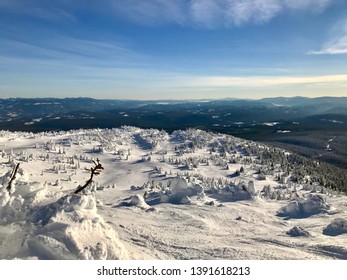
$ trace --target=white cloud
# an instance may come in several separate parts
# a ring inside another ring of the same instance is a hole
[[[279,1],[275,0],[247,0],[241,1],[232,0],[228,1],[225,9],[226,17],[225,17],[227,25],[240,25],[245,24],[249,22],[258,23],[263,23],[268,21],[279,14],[282,11],[283,7]]]
[[[311,51],[307,54],[314,55],[330,55],[347,54],[347,21],[345,21],[337,24],[337,25],[334,29],[334,38],[330,40],[326,43],[324,45],[320,50],[316,51]]]
[[[336,40],[325,45],[321,50],[317,51],[310,51],[309,54],[312,55],[326,55],[326,54],[330,55],[347,54],[347,33],[346,35]]]

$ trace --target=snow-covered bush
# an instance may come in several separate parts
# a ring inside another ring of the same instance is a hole
[[[274,199],[275,199],[275,192],[274,192],[272,187],[269,185],[265,185],[261,191],[261,196],[265,198]]]
[[[142,209],[147,209],[151,207],[145,202],[144,197],[138,194],[137,195],[131,196],[130,202],[130,206],[136,206],[141,208]]]
[[[170,185],[170,189],[171,193],[170,198],[172,200],[178,201],[182,199],[183,197],[188,196],[192,196],[195,194],[197,194],[197,192],[194,187],[194,185],[190,185],[185,179],[181,178],[175,178],[171,180]]]
[[[180,204],[191,204],[192,202],[189,196],[185,195],[187,196],[182,197],[180,201]]]
[[[231,200],[245,200],[254,198],[257,194],[255,190],[254,183],[253,181],[249,181],[248,183],[241,181],[240,183],[236,185],[232,184],[229,185],[219,190],[218,189],[218,194],[222,196],[224,198],[222,199]]]
[[[332,236],[336,236],[342,234],[346,234],[347,232],[347,219],[339,218],[338,218],[334,220],[323,230],[323,234]]]
[[[291,191],[287,186],[283,185],[279,185],[274,188],[269,185],[265,185],[261,191],[260,194],[261,197],[266,199],[277,200],[285,200],[292,199],[296,192]]]
[[[200,198],[204,197],[204,189],[201,185],[188,182],[186,179],[179,177],[174,177],[169,183],[168,187],[161,187],[154,188],[148,193],[146,197],[147,201],[152,201],[157,200],[157,202],[162,203],[186,204],[190,203],[190,197],[196,196]]]
[[[202,186],[196,184],[188,183],[185,179],[178,177],[171,179],[168,191],[164,193],[168,196],[169,202],[176,203],[180,203],[187,204],[189,199],[189,197],[195,196],[204,192],[204,190]]]
[[[304,217],[309,216],[320,213],[325,213],[329,211],[331,207],[326,201],[326,200],[322,195],[316,194],[309,194],[305,197],[307,198],[303,198],[297,197],[287,205],[281,208],[278,212],[278,216],[299,217]]]
[[[287,231],[286,234],[291,236],[294,237],[301,237],[299,236],[308,237],[312,235],[306,230],[301,227],[297,226],[294,226],[294,227]]]
[[[261,173],[257,175],[257,180],[266,180],[266,176],[263,174]]]

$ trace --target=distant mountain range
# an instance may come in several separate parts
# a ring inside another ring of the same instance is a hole
[[[320,159],[342,167],[347,168],[347,97],[321,97],[317,98],[295,97],[290,98],[278,97],[257,100],[243,99],[191,100],[105,100],[87,98],[20,98],[0,99],[0,130],[23,131],[29,131],[34,132],[56,130],[66,130],[84,128],[111,128],[125,125],[146,128],[164,129],[169,132],[190,127],[235,135],[243,138],[270,143],[299,153],[306,156]],[[328,144],[329,139],[335,140]]]
[[[197,100],[155,100],[151,101],[137,100],[104,100],[88,98],[66,98],[62,99],[54,98],[18,98],[0,99],[0,116],[3,121],[9,117],[13,119],[33,117],[34,118],[40,117],[47,118],[59,114],[65,114],[85,111],[86,112],[107,112],[121,110],[132,110],[157,111],[163,111],[167,112],[181,110],[193,110],[199,109],[203,110],[207,108],[224,110],[237,108],[238,112],[247,111],[248,121],[257,121],[259,117],[257,113],[260,111],[266,115],[260,120],[269,120],[280,118],[284,120],[292,119],[298,117],[311,116],[317,114],[329,114],[334,113],[347,114],[347,97],[321,97],[317,98],[295,97],[290,98],[280,97],[274,98],[266,98],[258,100],[240,99]]]

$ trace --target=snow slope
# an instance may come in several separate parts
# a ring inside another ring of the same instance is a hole
[[[345,196],[335,191],[326,190],[316,182],[291,182],[291,175],[278,165],[264,164],[259,153],[273,148],[230,136],[195,130],[176,131],[171,134],[156,130],[144,130],[132,127],[124,127],[117,129],[78,130],[66,132],[28,133],[0,131],[0,259],[26,259],[347,259],[347,249],[346,218],[347,200]],[[105,168],[84,193],[74,195],[73,191],[86,182],[90,175],[89,170],[97,157]],[[12,170],[17,162],[21,165],[10,194],[6,189]],[[276,148],[276,153],[284,158],[289,154]]]

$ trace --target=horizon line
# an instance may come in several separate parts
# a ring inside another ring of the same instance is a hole
[[[266,99],[271,99],[282,98],[286,99],[303,98],[307,99],[330,98],[347,98],[347,96],[331,96],[325,95],[312,97],[308,96],[300,95],[294,96],[271,96],[259,98],[239,98],[235,97],[213,98],[209,98],[177,99],[137,99],[115,98],[97,98],[85,96],[71,97],[54,97],[50,96],[44,97],[10,97],[4,98],[0,97],[0,100],[23,99],[57,99],[61,100],[68,99],[84,99],[103,100],[126,101],[167,101],[165,102],[172,101],[185,101],[189,102],[198,101],[206,101],[229,100],[250,100],[254,101]]]

